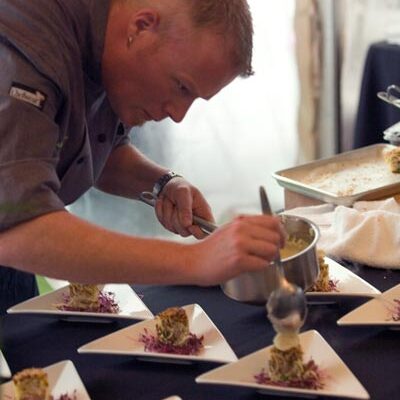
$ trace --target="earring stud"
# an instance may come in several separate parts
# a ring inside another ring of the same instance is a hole
[[[128,49],[130,47],[133,42],[133,37],[131,36],[129,36],[127,42]]]

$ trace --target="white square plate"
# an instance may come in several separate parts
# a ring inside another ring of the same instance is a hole
[[[329,278],[337,282],[337,291],[327,292],[306,292],[306,295],[308,302],[324,303],[327,302],[335,302],[346,298],[363,297],[373,297],[378,296],[382,293],[373,286],[348,269],[337,262],[325,256],[324,260],[329,266]]]
[[[186,312],[189,322],[189,331],[199,337],[204,336],[203,343],[204,346],[197,355],[185,355],[153,352],[144,350],[144,344],[139,341],[140,334],[144,333],[144,329],[156,336],[156,319],[148,320],[140,322],[120,330],[84,345],[78,349],[78,353],[97,353],[108,354],[131,355],[143,360],[150,361],[184,363],[188,363],[201,361],[225,363],[229,362],[236,361],[237,357],[221,333],[201,307],[197,304],[193,304],[182,307]]]
[[[0,351],[0,378],[11,378],[12,375],[6,360],[1,350]]]
[[[164,400],[182,400],[182,398],[178,396],[174,395],[167,398],[162,399]]]
[[[378,326],[399,327],[400,329],[400,321],[394,321],[391,319],[392,311],[395,306],[393,299],[400,299],[400,284],[399,284],[381,294],[381,296],[372,299],[345,315],[337,321],[337,324],[342,326],[349,325],[361,325],[369,326],[374,325]]]
[[[324,388],[316,390],[284,387],[257,383],[254,376],[260,373],[262,369],[267,367],[267,363],[272,345],[264,348],[240,359],[236,362],[216,368],[201,375],[196,378],[196,383],[206,384],[227,385],[245,387],[255,389],[261,393],[270,395],[273,394],[283,396],[303,396],[308,398],[322,396],[332,396],[356,399],[369,399],[369,394],[335,352],[317,331],[312,330],[299,334],[300,342],[304,352],[304,360],[307,361],[312,358],[316,363],[327,375]]]
[[[101,290],[114,293],[116,301],[120,307],[120,311],[117,314],[109,313],[69,311],[57,309],[56,305],[63,303],[64,296],[69,294],[69,285],[43,295],[32,298],[16,305],[6,311],[11,314],[13,313],[34,314],[49,316],[53,316],[62,319],[77,321],[100,322],[106,322],[117,319],[135,319],[139,320],[150,319],[154,317],[150,310],[146,306],[129,285],[125,284],[105,284]]]
[[[75,390],[76,400],[91,400],[84,385],[81,380],[77,371],[71,360],[65,360],[44,368],[48,375],[49,387],[49,393],[56,399],[62,395],[68,393],[71,397]],[[1,400],[14,400],[15,398],[14,383],[11,381],[4,384],[0,385]]]

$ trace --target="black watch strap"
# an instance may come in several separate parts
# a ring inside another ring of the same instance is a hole
[[[158,197],[167,183],[172,179],[178,177],[182,177],[182,176],[172,171],[169,171],[169,172],[161,176],[155,183],[152,191],[154,196]]]

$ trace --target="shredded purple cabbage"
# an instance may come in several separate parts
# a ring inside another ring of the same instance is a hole
[[[69,306],[70,294],[63,294],[63,303],[57,306],[58,309],[64,311],[70,311],[89,312],[108,313],[117,314],[120,310],[119,306],[115,299],[115,293],[111,292],[100,291],[98,301],[98,307],[90,307],[85,309],[74,307]]]
[[[400,299],[394,299],[394,309],[392,313],[392,320],[398,322],[396,321],[400,321]]]
[[[179,346],[170,344],[166,344],[160,341],[156,336],[152,334],[144,327],[144,333],[140,333],[139,341],[143,343],[145,351],[149,351],[153,352],[174,354],[187,355],[194,355],[198,354],[203,347],[203,342],[204,336],[198,337],[191,332],[187,340],[183,345]]]
[[[50,396],[49,400],[77,400],[76,390],[75,389],[72,396],[68,395],[68,393],[63,394],[55,399],[54,396]]]
[[[337,286],[339,281],[340,280],[334,279],[336,280],[330,279],[329,280],[327,289],[320,287],[321,286],[317,284],[319,283],[314,284],[310,289],[307,290],[310,292],[323,292],[327,293],[332,292],[339,292],[339,290]]]
[[[329,283],[328,285],[329,287],[328,292],[339,292],[338,287],[337,289],[338,280],[335,280],[329,279]]]
[[[305,364],[304,365],[304,375],[308,378],[300,379],[296,379],[284,381],[272,381],[265,369],[263,368],[260,373],[254,376],[255,380],[258,384],[271,385],[281,387],[286,387],[307,389],[311,389],[315,390],[322,389],[325,385],[324,378],[324,374],[315,362],[312,359]]]

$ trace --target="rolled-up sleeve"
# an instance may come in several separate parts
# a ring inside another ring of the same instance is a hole
[[[0,42],[0,193],[0,231],[49,212],[64,209],[64,204],[57,194],[60,187],[60,182],[56,171],[58,160],[58,146],[61,140],[59,128],[55,122],[57,110],[61,100],[56,88],[51,81],[41,74],[20,54]],[[12,91],[12,87],[20,87],[35,90],[45,97],[40,107],[25,100],[22,95],[19,99]]]

